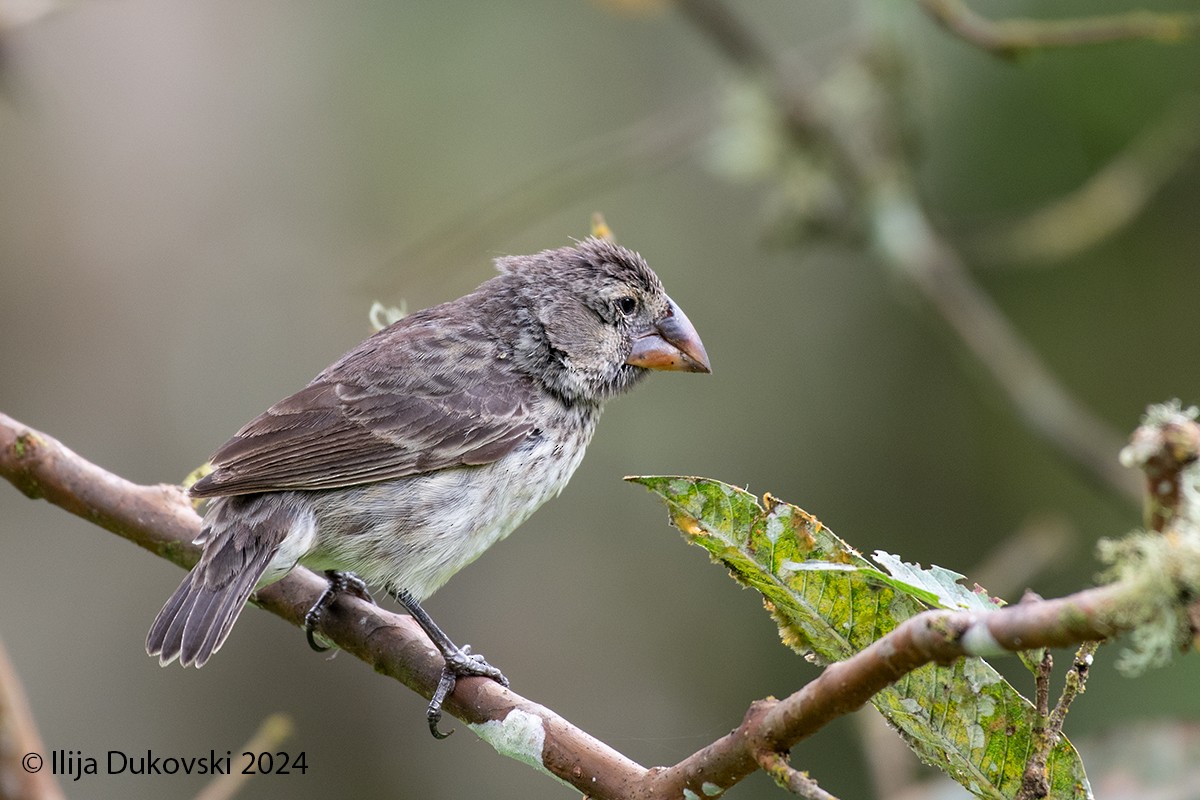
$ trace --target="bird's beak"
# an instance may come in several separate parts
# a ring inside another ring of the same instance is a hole
[[[666,316],[658,321],[650,330],[634,339],[632,351],[626,361],[627,364],[651,369],[708,373],[712,370],[704,347],[696,331],[680,307],[668,298],[668,311]]]

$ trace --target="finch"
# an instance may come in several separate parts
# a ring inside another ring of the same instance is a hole
[[[632,387],[651,370],[710,372],[708,357],[696,331],[640,255],[605,239],[589,238],[572,246],[495,260],[499,274],[464,297],[407,316],[371,336],[320,373],[314,380],[243,427],[211,457],[213,471],[190,487],[191,497],[209,499],[198,539],[203,555],[153,621],[145,648],[162,663],[202,666],[223,644],[253,591],[282,578],[298,564],[327,573],[332,584],[305,621],[310,637],[334,591],[365,591],[361,582],[384,589],[404,606],[440,649],[447,664],[428,716],[435,736],[441,703],[459,676],[482,675],[507,683],[502,674],[480,657],[454,645],[419,605],[458,571],[508,535],[546,501],[560,493],[583,458],[605,402]]]

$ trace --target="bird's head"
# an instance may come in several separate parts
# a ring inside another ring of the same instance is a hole
[[[575,245],[531,255],[498,259],[497,266],[516,293],[525,316],[514,350],[514,355],[549,387],[567,400],[600,402],[629,388],[650,369],[710,373],[708,357],[699,336],[685,314],[666,293],[660,280],[639,254],[604,239],[589,238]]]

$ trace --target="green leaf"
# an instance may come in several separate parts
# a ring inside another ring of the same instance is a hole
[[[888,572],[881,571],[804,510],[766,495],[762,504],[747,491],[710,479],[673,476],[628,477],[665,499],[674,523],[690,542],[703,547],[714,560],[726,566],[737,581],[760,592],[787,645],[818,662],[827,663],[848,658],[894,629],[899,623],[930,607],[993,610],[996,602],[957,583],[962,576],[936,566],[926,570],[883,552],[874,557]],[[872,702],[923,760],[942,769],[979,798],[1011,798],[1017,793],[1032,744],[1036,710],[984,660],[966,657],[949,666],[926,665],[875,696]],[[1057,800],[1093,797],[1080,758],[1065,737],[1048,758],[1049,796]]]

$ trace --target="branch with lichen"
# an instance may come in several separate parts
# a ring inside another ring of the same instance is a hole
[[[1200,13],[1163,13],[1139,10],[1118,14],[1057,20],[1011,19],[993,20],[976,13],[962,0],[919,0],[921,7],[940,25],[967,42],[999,57],[1015,58],[1037,49],[1059,48],[1138,40],[1172,43],[1194,36],[1200,29]]]
[[[1180,587],[1129,570],[1114,583],[1057,599],[1026,602],[989,612],[928,611],[911,618],[852,657],[828,666],[820,676],[787,698],[755,701],[737,728],[674,766],[646,769],[548,709],[486,679],[463,679],[447,702],[447,710],[503,754],[529,764],[595,798],[674,798],[690,792],[703,797],[722,792],[759,768],[768,767],[777,778],[820,794],[777,756],[837,718],[858,709],[877,692],[927,663],[947,664],[965,656],[989,656],[1041,647],[1057,647],[1110,638],[1156,617],[1167,593],[1176,604]],[[194,564],[199,552],[191,543],[201,522],[178,486],[137,486],[81,458],[48,436],[0,414],[0,474],[29,497],[45,499],[182,566]],[[429,697],[441,671],[440,657],[413,622],[351,596],[340,596],[323,622],[323,634],[344,650],[380,672]],[[294,625],[302,625],[305,613],[324,588],[324,580],[300,567],[283,580],[256,593],[255,604]],[[1200,551],[1187,551],[1191,572],[1179,569],[1173,575],[1200,574]],[[1154,459],[1148,445],[1138,450],[1140,460]],[[1163,447],[1170,448],[1174,439],[1165,437]],[[1178,538],[1159,536],[1166,543]]]

